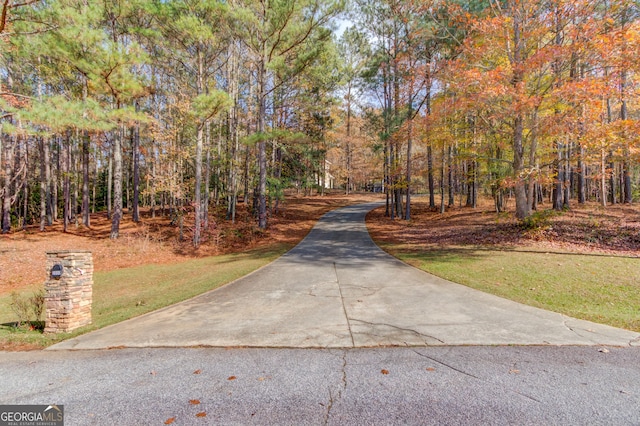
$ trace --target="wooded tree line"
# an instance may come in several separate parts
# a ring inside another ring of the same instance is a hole
[[[430,195],[431,208],[443,210],[457,201],[475,207],[479,192],[493,195],[498,212],[505,208],[505,194],[513,194],[518,219],[527,218],[540,203],[547,201],[556,209],[567,209],[571,203],[598,199],[602,205],[631,202],[637,196],[639,171],[638,78],[640,51],[640,6],[636,1],[494,0],[462,1],[414,0],[357,0],[351,17],[370,44],[371,58],[359,81],[365,89],[365,110],[384,150],[385,181],[387,186],[387,216],[409,219],[411,192],[425,189]],[[438,206],[434,194],[441,193]]]
[[[260,227],[266,227],[270,209],[275,209],[284,188],[292,185],[303,191],[323,190],[330,169],[345,190],[385,188],[389,217],[411,219],[411,193],[427,191],[432,208],[442,211],[457,202],[474,207],[481,192],[493,196],[497,210],[504,210],[506,194],[515,196],[517,218],[524,219],[543,201],[560,210],[574,202],[631,203],[638,188],[638,130],[639,7],[636,1],[496,0],[449,1],[431,0],[355,0],[346,6],[341,0],[149,0],[94,2],[86,0],[4,1],[0,13],[0,173],[3,233],[37,222],[42,230],[56,221],[90,225],[90,212],[106,210],[112,221],[111,238],[117,238],[124,207],[138,222],[140,205],[150,206],[152,214],[170,212],[180,224],[186,211],[194,213],[193,242],[196,247],[209,226],[209,208],[214,205],[226,207],[228,220],[235,220],[236,206],[241,199],[250,206]],[[336,39],[333,20],[345,11],[352,26]]]
[[[137,222],[141,203],[164,213],[165,206],[181,222],[185,211],[192,208],[195,214],[193,245],[199,245],[202,231],[208,227],[209,205],[226,205],[229,220],[234,220],[239,196],[252,206],[262,228],[266,227],[268,206],[288,182],[310,188],[319,173],[326,148],[324,144],[337,78],[337,57],[331,38],[331,21],[343,8],[342,2],[331,0],[239,0],[230,2],[213,0],[150,0],[99,2],[83,0],[53,1],[4,2],[2,13],[1,117],[2,211],[2,232],[39,220],[42,231],[55,220],[63,220],[65,230],[73,220],[90,227],[90,211],[106,209],[112,220],[111,238],[117,238],[124,204]]]

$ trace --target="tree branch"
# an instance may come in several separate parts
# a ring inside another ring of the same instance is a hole
[[[6,27],[7,20],[9,9],[13,9],[33,4],[38,2],[41,0],[29,0],[22,3],[15,4],[11,5],[9,0],[4,0],[2,4],[2,9],[0,13],[0,34],[2,34]]]
[[[11,0],[4,0],[2,7],[2,11],[0,13],[0,33],[1,35],[4,31],[6,24],[7,17],[9,6],[9,1]]]
[[[18,94],[17,93],[5,92],[0,92],[0,96],[11,96],[23,98],[31,100],[35,99],[34,98],[30,96]]]

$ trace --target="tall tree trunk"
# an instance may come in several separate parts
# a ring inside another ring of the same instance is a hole
[[[232,101],[232,106],[229,111],[227,116],[228,120],[230,153],[228,173],[228,179],[230,187],[228,193],[228,198],[226,219],[235,224],[238,190],[238,172],[239,163],[238,159],[239,145],[239,130],[238,113],[239,91],[239,54],[236,44],[232,43],[229,47],[229,60],[227,64],[227,76],[229,83],[229,94]]]
[[[193,242],[194,247],[199,247],[201,237],[202,215],[202,161],[203,151],[204,129],[204,123],[199,123],[197,130],[195,161],[195,196],[194,200],[195,210],[195,220]]]
[[[129,158],[123,158],[123,169],[124,177],[123,175],[124,191],[124,208],[129,212],[131,212],[131,181],[132,169],[133,165]],[[123,154],[125,149],[124,143],[127,139],[123,137],[122,141],[123,145]],[[128,141],[131,142],[131,136]]]
[[[193,241],[193,246],[198,248],[201,241],[202,217],[202,177],[204,133],[206,122],[200,121],[197,126],[195,161],[195,184],[194,193],[195,217]],[[204,93],[204,60],[200,48],[197,49],[197,95]]]
[[[45,157],[45,146],[46,142],[44,137],[39,137],[38,141],[40,157],[40,228],[39,226],[40,231],[44,231],[47,224],[47,209],[48,189],[48,185],[46,169],[45,164],[49,161]]]
[[[202,206],[202,224],[204,230],[209,229],[209,211],[208,213],[210,202],[210,191],[212,170],[211,159],[211,140],[210,140],[212,128],[209,122],[205,127],[206,130],[204,143],[206,148],[206,156],[204,176],[204,182]]]
[[[55,184],[52,178],[51,164],[50,145],[50,140],[43,138],[43,162],[45,175],[46,187],[45,193],[46,201],[46,222],[47,226],[51,226],[53,223],[53,211],[55,205],[52,198],[52,186]]]
[[[537,144],[538,142],[537,137],[538,117],[537,109],[533,115],[533,129],[530,134],[531,141],[530,146],[528,167],[529,167],[530,172],[526,174],[528,175],[527,186],[527,196],[529,211],[537,210],[536,186],[537,183],[533,172],[532,171],[537,168]]]
[[[615,164],[614,160],[613,151],[609,151],[609,170],[610,168],[609,177],[610,185],[609,192],[606,196],[610,196],[610,201],[612,205],[615,205],[617,201],[616,198],[616,183]],[[607,125],[611,123],[613,119],[613,114],[611,102],[611,98],[606,98]],[[609,67],[605,67],[605,77],[609,76]]]
[[[390,219],[395,221],[396,213],[396,205],[395,201],[396,189],[396,185],[397,183],[395,173],[396,166],[394,161],[395,157],[394,153],[395,145],[391,138],[389,140],[389,176],[390,182],[389,186],[390,202]]]
[[[580,143],[578,149],[579,149],[578,164],[578,203],[583,205],[586,201],[586,174],[587,170],[586,165],[584,161],[585,153],[585,149],[582,143]]]
[[[623,180],[622,178],[623,190],[623,202],[627,204],[632,203],[632,193],[631,170],[631,157],[628,138],[624,137],[624,144],[622,170]],[[628,119],[628,114],[626,94],[627,82],[627,72],[623,71],[621,74],[620,91],[621,89],[621,102],[620,119],[624,121]]]
[[[441,194],[440,207],[440,214],[444,214],[446,210],[445,209],[445,177],[446,159],[447,147],[443,145],[442,153],[440,169],[440,190]]]
[[[477,117],[470,117],[469,121],[470,121],[472,137],[472,152],[474,153],[474,157],[468,164],[467,176],[468,192],[467,207],[476,208],[477,206],[477,196],[478,164],[475,157],[477,154],[477,134],[478,130],[477,125]]]
[[[245,206],[249,206],[250,200],[250,178],[249,180],[250,172],[250,167],[251,149],[247,144],[245,147],[243,178],[244,184],[243,194],[244,202]]]
[[[352,88],[351,81],[349,81],[346,98],[347,100],[347,109],[346,132],[345,153],[346,179],[346,183],[345,194],[348,195],[350,194],[352,183],[352,154],[351,131],[351,120],[352,116],[351,103],[351,94]]]
[[[110,221],[112,218],[112,204],[113,196],[112,198],[113,178],[113,160],[114,156],[109,154],[108,164],[107,179],[107,198],[106,202],[107,208],[107,217]],[[112,151],[116,150],[112,146]],[[114,139],[118,137],[116,135]],[[114,142],[115,145],[115,139]]]
[[[515,181],[516,217],[521,220],[530,215],[530,208],[527,198],[527,193],[524,180],[522,175],[524,171],[524,117],[522,112],[516,110],[515,114],[513,130],[513,150],[514,154],[513,169]],[[524,81],[524,43],[521,31],[522,20],[519,11],[515,11],[513,15],[514,26],[513,41],[514,46],[513,59],[513,75],[512,82],[514,89],[521,90],[519,86]]]
[[[564,203],[564,193],[563,186],[565,182],[564,145],[558,138],[554,144],[556,149],[557,157],[557,162],[555,166],[555,171],[556,179],[553,194],[553,209],[558,211],[562,210]],[[563,29],[562,14],[559,5],[556,4],[554,8],[555,36],[555,45],[559,48],[563,43]],[[552,65],[554,81],[554,86],[556,89],[561,87],[562,83],[562,73],[563,69],[561,57],[556,57]],[[560,111],[557,107],[554,112],[556,116],[560,116]]]
[[[110,238],[116,240],[119,236],[119,231],[120,223],[122,218],[123,202],[122,182],[123,174],[122,149],[122,141],[124,137],[124,126],[121,124],[116,132],[114,140],[113,153],[113,203],[112,222]]]
[[[450,207],[454,206],[455,202],[454,197],[454,190],[455,188],[454,183],[453,160],[453,146],[449,144],[447,152],[448,170],[447,174],[448,186],[448,206]]]
[[[466,207],[477,208],[477,179],[476,162],[477,161],[473,160],[468,163],[468,168],[466,173],[467,189],[467,196]]]
[[[23,191],[23,205],[22,230],[26,230],[29,213],[29,196],[28,173],[28,162],[29,160],[28,145],[25,140],[25,143],[23,144],[24,152],[24,162]]]
[[[23,230],[26,230],[27,222],[29,214],[28,212],[29,202],[29,186],[28,182],[29,172],[29,153],[28,142],[26,138],[21,138],[22,143],[20,145],[20,167],[22,171],[22,177],[20,185],[22,185],[23,196],[22,203],[22,217],[21,226]]]
[[[527,197],[525,182],[522,175],[524,171],[524,144],[523,140],[524,124],[524,120],[521,114],[519,113],[515,117],[513,140],[514,160],[513,165],[515,181],[516,213],[516,217],[521,220],[529,216],[530,214],[530,209]]]
[[[90,227],[90,213],[89,206],[90,202],[89,187],[89,160],[90,136],[87,130],[82,132],[82,187],[82,222],[85,227]],[[83,101],[86,102],[88,95],[88,88],[86,78],[83,78]]]
[[[383,166],[384,170],[384,180],[385,202],[385,217],[391,217],[391,211],[392,207],[391,202],[391,194],[390,157],[390,144],[388,138],[384,140],[384,145],[383,152],[384,162]]]
[[[92,191],[91,200],[91,213],[94,214],[96,213],[96,201],[97,183],[99,172],[98,166],[96,161],[96,165],[94,169],[94,177],[92,184],[91,193]]]
[[[500,178],[499,173],[492,185],[492,193],[494,200],[495,207],[496,213],[500,213],[504,211],[504,190],[500,184]],[[497,161],[503,160],[503,154],[502,150],[498,147],[496,147],[495,157]]]
[[[413,110],[414,82],[412,77],[409,82],[409,90],[408,97],[409,99],[407,107],[408,111],[407,116],[407,147],[406,170],[406,201],[404,216],[404,220],[411,220],[411,191],[412,169],[412,155],[413,133]]]
[[[565,171],[564,169],[563,196],[563,203],[562,208],[566,210],[570,208],[571,189],[572,177],[572,168],[571,164],[570,159],[572,155],[572,143],[567,144],[566,159],[564,163]]]
[[[396,20],[393,20],[393,36],[392,43],[393,47],[392,66],[392,74],[391,72],[393,95],[393,124],[390,130],[395,135],[398,130],[398,123],[400,119],[400,111],[401,107],[400,98],[400,89],[399,56],[399,28]],[[399,156],[401,148],[399,138],[393,137],[392,142],[393,146],[392,167],[392,176],[394,191],[394,208],[392,212],[392,219],[394,219],[394,213],[398,216],[402,216],[400,179],[401,179]]]
[[[71,202],[71,210],[70,208],[71,215],[70,220],[72,220],[76,228],[79,226],[79,208],[81,208],[81,203],[79,193],[81,175],[79,171],[82,165],[78,164],[79,159],[81,162],[81,151],[80,156],[74,155],[76,150],[71,150],[71,163],[72,169],[70,175],[74,178],[71,182],[72,193]],[[77,141],[80,148],[81,150],[81,142]]]
[[[430,208],[434,209],[436,207],[435,202],[435,193],[434,176],[433,151],[432,147],[431,142],[428,142],[427,151],[428,180],[429,198],[429,204]]]
[[[427,173],[429,196],[429,206],[431,209],[435,209],[435,197],[434,174],[434,168],[432,142],[428,139],[427,144]],[[425,120],[430,120],[432,112],[432,93],[433,81],[431,75],[431,63],[432,57],[429,55],[429,62],[427,66],[425,102]]]
[[[3,198],[2,213],[2,232],[3,234],[11,232],[11,206],[12,190],[13,167],[15,151],[15,137],[10,136],[5,139],[3,148],[4,172]]]
[[[601,149],[601,159],[600,166],[601,170],[600,189],[601,205],[606,208],[607,205],[607,199],[608,195],[606,181],[606,154],[604,149]]]
[[[132,215],[132,220],[137,224],[140,220],[140,214],[139,210],[140,198],[140,123],[135,123],[133,130],[132,146],[133,166],[133,192]],[[139,110],[139,105],[136,100],[135,106],[136,110]]]
[[[412,151],[412,146],[413,120],[411,116],[408,121],[407,136],[407,148],[406,171],[406,201],[404,219],[407,220],[411,220],[411,193],[412,165],[411,161]]]
[[[71,216],[70,181],[70,176],[71,136],[69,130],[62,142],[62,168],[63,190],[63,231],[67,232]]]
[[[60,179],[61,161],[61,136],[57,136],[53,138],[53,146],[55,149],[55,164],[54,170],[52,173],[52,187],[51,189],[52,199],[51,203],[52,207],[51,209],[52,213],[52,221],[57,223],[58,217],[58,213]]]
[[[267,166],[266,143],[264,139],[266,112],[266,99],[267,95],[266,86],[266,66],[267,60],[262,51],[258,66],[258,85],[257,89],[258,103],[258,108],[257,127],[258,132],[261,136],[258,146],[258,164],[259,170],[258,193],[258,225],[260,229],[266,229],[267,225],[267,211],[266,198],[267,176]]]
[[[82,222],[85,227],[90,227],[90,210],[89,203],[90,205],[89,182],[89,148],[90,138],[88,132],[84,131],[82,137],[82,169],[83,173],[82,178]]]

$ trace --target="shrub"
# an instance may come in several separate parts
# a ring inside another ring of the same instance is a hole
[[[45,293],[44,289],[40,289],[33,294],[29,299],[34,316],[36,321],[40,321],[45,307]]]
[[[556,213],[552,210],[543,210],[541,211],[537,211],[533,213],[529,216],[521,220],[519,226],[525,230],[536,230],[549,227],[551,224],[551,219]]]
[[[10,305],[12,310],[16,315],[18,319],[16,326],[18,327],[28,323],[40,321],[44,311],[45,301],[45,294],[44,289],[40,289],[30,296],[24,296],[14,291],[11,294],[11,303]]]

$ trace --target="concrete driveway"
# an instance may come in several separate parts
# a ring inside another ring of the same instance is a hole
[[[238,347],[342,348],[388,346],[480,345],[593,345],[640,346],[639,333],[584,321],[499,298],[439,278],[402,263],[379,249],[370,238],[364,222],[366,213],[380,204],[370,203],[342,208],[326,214],[298,246],[271,264],[226,286],[187,301],[54,345],[48,349],[96,349],[118,347]]]

